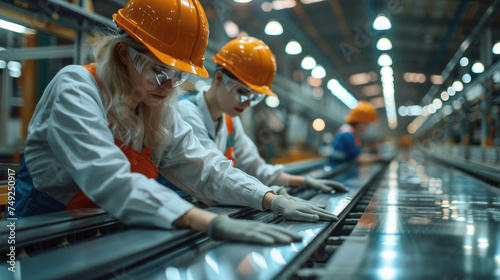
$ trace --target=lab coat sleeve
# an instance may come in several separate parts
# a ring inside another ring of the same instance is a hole
[[[194,206],[181,198],[171,190],[162,186],[153,179],[149,179],[141,174],[131,173],[129,162],[123,153],[114,143],[114,138],[108,127],[104,108],[101,101],[97,86],[90,75],[84,75],[80,72],[74,71],[57,77],[56,85],[52,89],[54,104],[48,120],[50,124],[47,130],[47,140],[58,161],[62,164],[82,191],[93,201],[105,210],[126,224],[173,228],[172,222],[181,216]]]
[[[192,128],[178,114],[178,119],[175,123],[175,127],[173,133],[173,143],[165,150],[160,166],[160,171],[164,177],[178,187],[201,201],[210,205],[219,204],[228,204],[245,206],[249,206],[256,209],[263,210],[262,203],[265,194],[271,190],[256,179],[237,169],[232,167],[232,162],[226,159],[217,149],[213,149],[206,140],[202,144],[193,134]]]
[[[240,118],[233,118],[234,130],[234,146],[236,162],[236,167],[257,178],[263,183],[267,185],[272,185],[274,182],[284,170],[284,165],[277,165],[267,164],[263,158],[261,157],[255,144],[248,136],[245,132],[242,124]]]

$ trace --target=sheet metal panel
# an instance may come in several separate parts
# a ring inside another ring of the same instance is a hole
[[[201,253],[196,257],[190,260],[183,259],[158,265],[162,260],[156,261],[154,265],[147,265],[134,271],[130,271],[130,275],[143,279],[218,279],[272,279],[294,258],[330,223],[326,222],[312,223],[285,221],[279,225],[297,232],[303,237],[303,241],[279,246],[269,246],[227,242],[211,250]],[[351,188],[349,193],[329,194],[318,194],[310,200],[327,204],[326,209],[335,214],[341,213],[360,190],[362,186],[380,170],[380,165],[369,165],[357,168],[353,168],[346,173],[336,179]],[[136,274],[140,270],[144,274]]]

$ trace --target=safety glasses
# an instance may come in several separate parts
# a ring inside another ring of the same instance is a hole
[[[178,70],[160,63],[154,60],[148,56],[140,52],[129,46],[128,48],[129,54],[133,62],[135,67],[140,74],[147,79],[151,81],[156,83],[161,86],[170,80],[172,84],[171,87],[176,87],[180,85],[186,81],[191,74],[180,70]]]
[[[266,95],[253,90],[241,82],[230,77],[225,73],[223,73],[223,80],[225,87],[228,92],[231,92],[231,90],[234,90],[234,95],[237,102],[243,103],[250,100],[250,106],[254,106],[261,102]]]

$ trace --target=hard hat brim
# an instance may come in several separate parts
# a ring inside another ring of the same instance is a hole
[[[257,92],[265,94],[265,95],[274,97],[278,98],[278,95],[271,90],[268,86],[260,86],[249,83],[245,81],[244,77],[242,77],[235,71],[233,71],[231,66],[226,63],[218,58],[217,56],[213,56],[212,59],[215,63],[223,67],[229,71],[242,82],[253,90],[257,91]]]
[[[345,122],[350,124],[354,123],[363,122],[375,124],[379,124],[378,119],[372,120],[367,120],[356,118],[351,115],[349,115],[344,118],[344,120]]]
[[[163,63],[166,65],[182,71],[190,73],[204,78],[208,78],[209,76],[208,72],[205,66],[201,67],[196,66],[186,62],[178,60],[158,50],[145,42],[141,42]]]

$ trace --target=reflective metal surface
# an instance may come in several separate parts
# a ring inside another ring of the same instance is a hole
[[[352,233],[322,270],[320,279],[368,279],[491,279],[500,278],[500,190],[473,178],[462,172],[426,161],[424,167],[411,158],[402,158],[398,161],[393,161],[364,214]]]
[[[190,229],[176,230],[148,229],[143,228],[131,228],[119,232],[100,236],[81,243],[77,243],[57,249],[19,259],[20,250],[17,250],[16,273],[14,274],[6,269],[10,266],[6,263],[0,263],[0,279],[82,279],[93,279],[106,274],[111,274],[117,277],[127,272],[120,269],[124,266],[132,265],[142,258],[146,258],[174,249],[187,242],[186,240],[200,233]],[[54,235],[65,232],[71,233],[81,227],[95,224],[100,221],[109,222],[106,218],[110,216],[102,210],[83,209],[45,215],[45,225],[41,216],[30,217],[23,219],[21,231],[16,232],[16,246],[22,243],[29,243],[31,239],[42,240],[48,234]],[[218,214],[233,214],[240,211],[242,207],[218,207],[205,209]],[[30,219],[40,226],[33,229],[30,225]],[[35,237],[34,232],[39,232],[41,236]],[[68,220],[69,216],[76,219]],[[7,244],[6,239],[1,239]],[[23,230],[26,226],[29,230]]]
[[[46,226],[48,224],[53,224],[64,223],[70,221],[76,220],[80,218],[85,218],[93,216],[103,215],[107,214],[101,209],[75,209],[77,210],[65,211],[57,212],[43,215],[33,216],[21,219],[16,220],[16,228],[19,230],[25,230],[42,226]],[[9,229],[6,227],[9,223],[9,221],[0,220],[0,235],[4,233],[8,233]]]
[[[202,253],[190,260],[181,259],[175,262],[158,266],[143,268],[144,275],[137,275],[134,271],[130,273],[140,279],[259,279],[272,279],[320,233],[328,224],[327,222],[311,223],[284,221],[280,225],[298,232],[303,237],[303,241],[280,246],[268,246],[229,242],[223,244],[207,252]],[[311,200],[328,204],[326,209],[336,214],[342,212],[359,190],[358,188],[381,168],[377,164],[353,169],[342,176],[335,179],[352,188],[349,193],[329,194],[322,194],[315,196]]]

